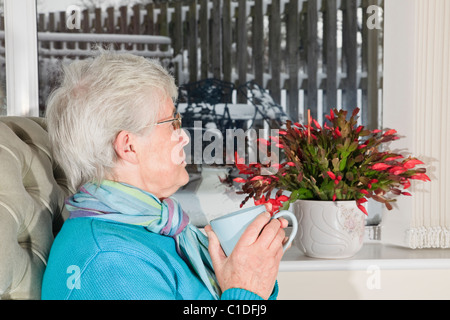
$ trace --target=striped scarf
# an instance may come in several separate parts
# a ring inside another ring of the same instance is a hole
[[[204,234],[189,222],[189,218],[175,199],[167,198],[161,201],[150,193],[127,184],[104,180],[100,185],[88,183],[81,187],[79,192],[70,197],[66,201],[66,207],[70,213],[70,218],[89,217],[142,226],[151,232],[171,237],[175,240],[178,254],[193,268],[198,276],[206,286],[216,300],[220,295],[220,289],[217,283],[208,249],[208,239]]]

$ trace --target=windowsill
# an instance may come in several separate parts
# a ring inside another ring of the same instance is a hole
[[[442,249],[412,249],[383,243],[379,241],[365,242],[362,248],[354,257],[340,260],[331,260],[311,258],[304,255],[301,250],[293,245],[285,254],[280,265],[279,272],[286,272],[313,271],[345,271],[360,270],[365,271],[371,266],[376,266],[383,270],[399,270],[397,269],[407,270],[450,269],[450,250]]]

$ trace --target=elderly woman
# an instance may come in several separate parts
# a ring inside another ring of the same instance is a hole
[[[216,237],[209,225],[205,228],[208,238],[192,225],[176,200],[169,197],[188,182],[183,146],[188,143],[188,138],[181,128],[181,119],[174,106],[177,90],[173,78],[156,62],[131,55],[103,52],[93,59],[76,62],[65,68],[65,75],[60,87],[52,93],[47,106],[48,129],[57,162],[63,167],[71,184],[78,191],[65,202],[70,216],[54,241],[43,281],[42,299],[275,299],[277,294],[276,278],[281,258],[287,220],[271,220],[267,212],[259,216],[247,230],[229,258],[224,254]]]

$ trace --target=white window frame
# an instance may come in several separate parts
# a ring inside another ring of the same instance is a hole
[[[5,34],[6,87],[7,99],[7,116],[39,116],[38,59],[37,41],[36,2],[28,0],[4,0]]]

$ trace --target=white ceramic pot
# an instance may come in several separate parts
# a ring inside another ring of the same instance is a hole
[[[331,259],[340,259],[352,257],[361,249],[364,237],[365,221],[365,215],[357,206],[355,201],[325,201],[299,200],[292,204],[292,210],[296,216],[298,221],[298,232],[293,244],[297,246],[308,256],[316,258]]]

